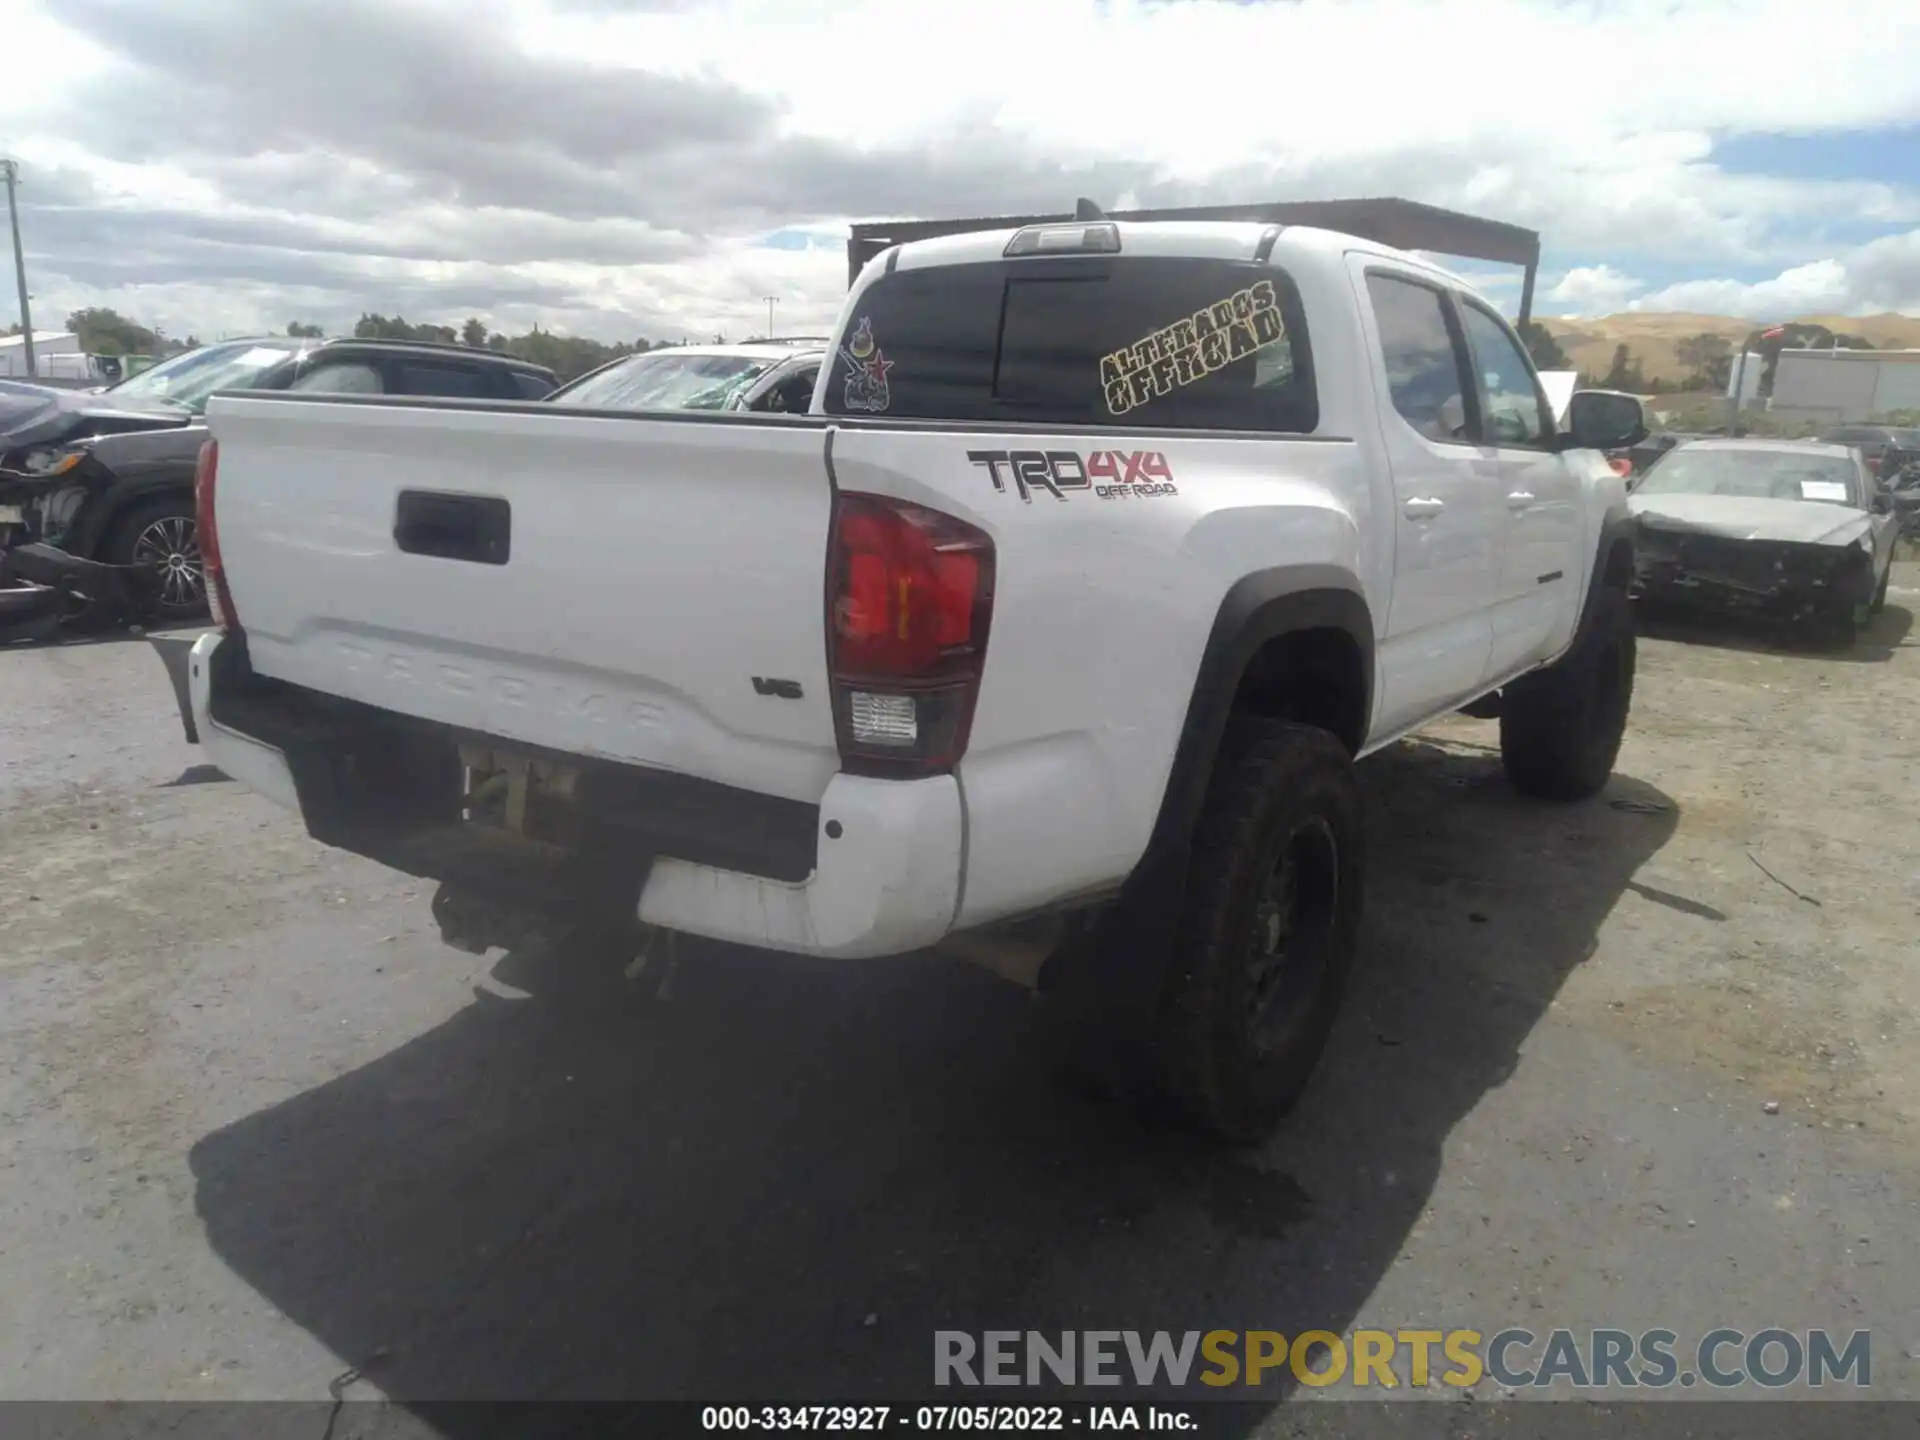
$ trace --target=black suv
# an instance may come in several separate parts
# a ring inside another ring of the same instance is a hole
[[[466,346],[364,339],[314,340],[274,337],[222,342],[183,353],[100,392],[80,393],[10,385],[0,396],[0,548],[40,541],[81,560],[151,569],[157,577],[148,603],[162,623],[188,622],[204,613],[206,600],[196,536],[192,488],[207,401],[216,392],[235,389],[518,400],[543,400],[558,386],[554,372],[505,354]]]

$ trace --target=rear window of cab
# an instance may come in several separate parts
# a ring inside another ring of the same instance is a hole
[[[836,346],[823,399],[825,412],[838,416],[1035,424],[1060,428],[1103,426],[1311,433],[1319,421],[1311,351],[1297,289],[1285,272],[1270,265],[1225,260],[1124,256],[1054,257],[895,271],[878,279],[861,295]]]

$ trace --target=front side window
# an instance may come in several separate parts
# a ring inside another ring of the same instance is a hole
[[[1470,440],[1462,380],[1462,365],[1440,292],[1426,285],[1382,273],[1370,273],[1366,283],[1379,337],[1391,401],[1397,413],[1425,439],[1443,443],[1466,443]]]
[[[819,364],[806,365],[773,384],[751,402],[748,408],[756,411],[774,413],[803,414],[809,410],[818,375]]]
[[[1473,359],[1482,417],[1482,442],[1490,445],[1533,447],[1544,443],[1551,431],[1530,362],[1505,326],[1489,312],[1470,301],[1460,305],[1461,319]]]
[[[1271,266],[1224,260],[1124,256],[1052,256],[898,271],[875,282],[862,294],[831,358],[823,402],[829,414],[1081,426],[1312,432],[1319,420],[1305,318],[1291,277]]]

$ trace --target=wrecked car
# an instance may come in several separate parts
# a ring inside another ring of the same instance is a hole
[[[1661,608],[1683,603],[1755,615],[1836,642],[1847,643],[1885,602],[1898,528],[1893,505],[1854,448],[1815,442],[1761,439],[1701,439],[1678,444],[1649,468],[1628,497],[1637,525],[1635,590],[1644,603]]]

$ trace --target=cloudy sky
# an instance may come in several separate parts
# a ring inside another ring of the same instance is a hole
[[[1215,0],[57,0],[0,0],[0,149],[22,162],[23,225],[40,328],[83,304],[107,304],[173,334],[239,334],[302,319],[339,329],[366,309],[449,323],[477,313],[501,330],[541,325],[604,339],[760,332],[773,294],[782,331],[819,333],[844,293],[846,221],[1065,209],[1081,194],[1113,206],[1398,195],[1521,223],[1544,233],[1543,314],[1678,309],[1766,316],[1920,309],[1920,5],[1911,0],[1590,0],[1314,0],[1220,3]],[[1511,310],[1518,276],[1484,273]],[[11,285],[0,285],[0,324],[14,320]]]

